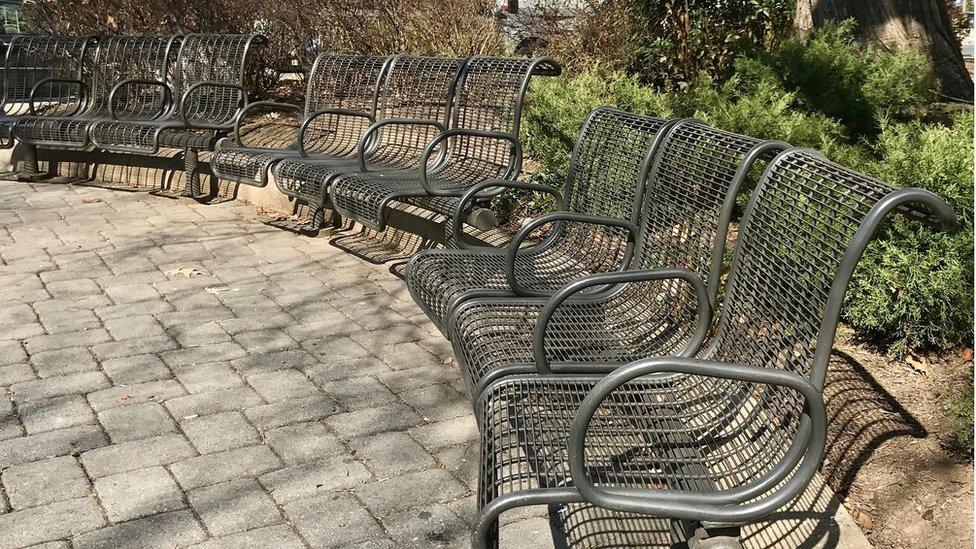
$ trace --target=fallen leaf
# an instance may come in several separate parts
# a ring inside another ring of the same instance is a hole
[[[216,295],[222,292],[238,292],[240,288],[218,287],[206,287],[205,290],[209,293]]]
[[[965,361],[973,361],[974,356],[974,352],[972,348],[965,347],[961,349],[959,353],[960,358]]]
[[[82,200],[82,203],[87,204],[92,204],[104,202],[99,198],[91,197],[93,198],[86,198]]]
[[[929,370],[929,364],[928,360],[924,357],[917,356],[913,355],[909,355],[906,359],[906,361],[912,369],[919,373],[923,375],[927,375]]]
[[[178,268],[169,270],[164,273],[167,277],[173,277],[180,276],[190,278],[188,277],[200,276],[205,274],[195,268],[185,267]]]
[[[121,398],[121,400],[126,401],[133,399],[133,397],[131,394],[125,393]]]
[[[867,530],[872,530],[874,526],[873,519],[870,515],[862,511],[856,511],[854,518],[858,525]]]
[[[440,359],[440,364],[447,365],[448,365],[454,362],[454,358],[452,356],[448,355],[442,355]]]

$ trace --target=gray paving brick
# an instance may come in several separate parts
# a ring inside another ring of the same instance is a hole
[[[95,426],[79,426],[66,429],[10,439],[0,442],[0,468],[32,461],[51,456],[57,456],[76,453],[105,445],[107,441],[101,429]]]
[[[91,348],[92,352],[99,360],[104,361],[109,359],[170,351],[176,349],[179,345],[166,335],[141,338],[134,338],[108,342],[96,345]]]
[[[20,382],[35,379],[36,377],[29,365],[25,364],[17,364],[5,366],[0,366],[0,387],[14,384]]]
[[[339,412],[339,407],[333,399],[323,396],[314,396],[248,408],[245,413],[249,420],[260,430],[266,430],[290,424],[322,419]]]
[[[428,450],[435,450],[449,446],[462,444],[478,440],[478,428],[473,416],[466,416],[423,425],[410,430],[410,434]]]
[[[237,549],[243,547],[266,547],[278,549],[301,549],[307,546],[289,525],[279,525],[260,528],[209,540],[191,547],[195,549]]]
[[[103,320],[128,317],[142,315],[157,315],[163,313],[171,312],[175,309],[171,304],[163,300],[155,300],[151,301],[144,301],[114,305],[107,305],[98,307],[94,311],[97,316]]]
[[[245,352],[238,344],[230,342],[206,346],[183,348],[165,352],[160,355],[166,364],[175,369],[198,364],[230,360],[244,356]]]
[[[98,369],[98,364],[86,347],[71,347],[62,349],[31,354],[30,361],[38,375],[42,377],[49,377],[87,371],[93,371]]]
[[[58,334],[46,335],[39,335],[27,338],[23,343],[27,351],[32,354],[50,350],[61,349],[78,346],[83,346],[88,347],[111,339],[107,331],[99,328],[77,332],[67,332]]]
[[[68,395],[49,399],[36,401],[30,401],[19,406],[18,411],[27,434],[34,434],[81,425],[94,424],[95,420],[94,414],[83,396],[77,395]]]
[[[379,374],[375,376],[397,394],[418,388],[450,382],[458,378],[457,368],[447,368],[439,366],[392,371]]]
[[[56,298],[73,298],[99,294],[103,291],[91,278],[77,278],[75,279],[50,282],[45,285],[48,292]],[[98,260],[99,267],[101,262]]]
[[[316,548],[331,548],[350,547],[359,542],[383,538],[385,533],[378,523],[369,513],[353,496],[343,493],[327,494],[295,501],[283,507],[290,521],[311,545]],[[331,517],[327,522],[321,517]]]
[[[275,371],[290,368],[302,368],[318,364],[320,360],[307,351],[299,350],[286,351],[252,354],[231,361],[231,365],[239,371],[247,375],[263,372]]]
[[[13,509],[23,509],[71,499],[89,496],[91,486],[84,472],[74,457],[62,456],[13,466],[3,470],[0,474],[4,488]]]
[[[0,308],[0,326],[9,326],[18,325],[35,322],[37,317],[34,311],[29,305],[21,303],[16,303]]]
[[[239,410],[263,404],[260,396],[249,387],[236,387],[232,388],[205,392],[169,399],[164,403],[174,417],[178,420],[195,416],[204,415],[233,410]]]
[[[342,454],[345,450],[339,439],[329,431],[329,429],[319,422],[309,422],[285,426],[269,430],[265,434],[266,441],[286,463],[295,464],[331,457]]]
[[[275,503],[254,479],[242,479],[195,489],[186,493],[190,503],[210,532],[219,536],[263,526],[273,525],[282,522],[282,517]]]
[[[15,511],[0,515],[0,532],[4,533],[3,542],[6,547],[23,547],[76,535],[99,528],[106,523],[96,502],[92,498],[85,497],[50,504],[25,510]]]
[[[19,382],[11,385],[10,390],[16,402],[26,402],[46,399],[69,394],[83,394],[102,389],[110,385],[108,380],[102,372],[83,372],[64,376]]]
[[[48,312],[39,314],[40,321],[47,333],[51,334],[82,331],[97,328],[101,326],[101,322],[96,316],[92,310],[86,309],[69,309]]]
[[[201,416],[181,421],[180,425],[183,431],[201,454],[207,454],[257,444],[261,439],[257,432],[246,419],[243,414],[237,411],[228,411],[211,415]]]
[[[447,471],[443,469],[429,469],[422,471],[405,474],[394,478],[382,480],[367,484],[355,490],[357,497],[377,516],[384,516],[433,503],[443,503],[463,496],[470,491]]]
[[[320,386],[324,393],[336,399],[346,411],[354,411],[366,408],[376,407],[395,402],[397,397],[384,385],[371,376],[360,376],[324,383]]]
[[[413,410],[401,404],[389,405],[336,415],[327,419],[327,424],[344,440],[365,436],[383,431],[398,430],[419,424],[423,421]]]
[[[464,548],[470,547],[471,530],[468,524],[463,520],[446,505],[436,504],[422,509],[414,509],[394,514],[382,519],[382,523],[399,547]]]
[[[172,377],[172,373],[155,354],[140,354],[130,356],[120,357],[104,360],[101,364],[101,368],[111,379],[116,384],[134,384],[168,379]]]
[[[473,490],[477,488],[478,484],[480,456],[480,441],[473,441],[461,445],[444,448],[436,452],[435,456],[444,466]]]
[[[116,304],[123,304],[150,301],[161,299],[160,295],[152,285],[147,283],[138,283],[119,286],[106,287],[104,291]]]
[[[182,510],[152,516],[111,526],[76,536],[72,540],[72,544],[75,549],[113,549],[117,548],[136,549],[146,549],[166,547],[182,547],[205,540],[207,535],[190,511]]]
[[[182,346],[187,347],[209,345],[218,343],[231,342],[232,338],[221,326],[216,320],[201,324],[194,324],[186,326],[182,325],[176,325],[168,328],[168,331]]]
[[[170,470],[184,489],[188,490],[241,478],[258,476],[281,467],[282,462],[269,447],[261,445],[235,449],[188,459],[170,465]]]
[[[136,384],[118,386],[94,392],[88,394],[88,399],[94,410],[98,412],[112,408],[150,402],[166,402],[186,394],[185,391],[176,380],[163,380]]]
[[[369,469],[380,479],[393,477],[405,473],[427,469],[434,465],[434,459],[425,449],[405,434],[397,432],[389,432],[365,438],[355,438],[350,443],[350,447],[355,450],[358,458],[364,460]]]
[[[35,322],[29,323],[6,326],[0,326],[0,340],[18,340],[32,337],[33,336],[39,337],[46,332],[41,324]]]
[[[250,353],[255,354],[266,353],[289,350],[297,350],[299,347],[299,343],[281,331],[274,329],[265,329],[238,333],[231,337]]]
[[[413,389],[399,393],[400,399],[413,408],[426,419],[434,421],[439,421],[459,417],[471,415],[471,405],[468,397],[455,389],[449,384],[439,384]]]
[[[228,363],[216,362],[189,366],[177,369],[174,373],[179,380],[190,393],[199,393],[243,386],[244,381]]]
[[[94,487],[110,521],[115,523],[169,511],[177,510],[185,507],[182,492],[167,471],[161,467],[151,467],[107,476],[95,480]]]
[[[111,445],[81,453],[81,462],[92,478],[102,477],[117,473],[177,462],[198,455],[182,435],[172,434]]]
[[[272,402],[320,395],[319,389],[301,372],[293,369],[287,369],[278,371],[255,374],[247,376],[247,382],[253,388],[268,402]]]
[[[4,366],[27,362],[27,355],[19,341],[0,341],[0,366]]]
[[[98,417],[99,422],[107,432],[112,441],[116,443],[142,439],[177,432],[177,426],[165,408],[157,402],[146,402],[139,404],[112,408],[99,412]]]
[[[164,337],[167,335],[162,326],[152,315],[140,315],[139,316],[116,318],[109,319],[105,321],[105,326],[109,333],[117,340],[154,337]]]
[[[300,464],[268,473],[259,477],[260,481],[280,506],[300,498],[357,487],[371,480],[371,475],[364,465],[349,455],[342,455],[314,462]]]
[[[264,330],[280,330],[295,324],[296,322],[295,318],[286,313],[279,313],[279,314],[255,316],[250,316],[239,318],[230,318],[218,321],[221,328],[228,334],[239,334],[244,332],[248,332]]]

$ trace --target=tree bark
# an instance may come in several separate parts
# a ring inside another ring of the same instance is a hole
[[[855,34],[858,40],[891,49],[910,48],[928,57],[941,84],[943,94],[948,97],[973,102],[973,81],[965,66],[958,41],[951,29],[944,0],[797,0],[794,23],[798,36],[806,36],[812,29],[830,22],[852,18],[856,21]]]

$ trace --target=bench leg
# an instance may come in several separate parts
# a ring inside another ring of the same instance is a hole
[[[201,192],[201,181],[198,167],[199,163],[198,152],[194,149],[186,149],[184,157],[184,167],[187,183],[185,196],[192,198],[200,196]]]
[[[17,175],[18,181],[38,181],[48,177],[48,174],[40,172],[36,147],[32,145],[24,144],[24,157],[22,162],[23,168]]]
[[[741,535],[740,527],[735,526],[713,527],[706,527],[698,523],[685,524],[685,530],[688,535],[688,549],[743,549],[740,539]]]

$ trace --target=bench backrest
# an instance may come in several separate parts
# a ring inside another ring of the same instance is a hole
[[[239,111],[247,104],[247,93],[242,89],[214,86],[199,86],[204,83],[227,84],[244,87],[247,57],[253,46],[266,42],[262,35],[226,35],[192,34],[184,37],[178,57],[173,68],[172,85],[174,100],[186,115],[189,123],[204,126],[230,127]]]
[[[19,35],[13,37],[6,52],[3,79],[2,111],[5,115],[16,116],[27,114],[29,110],[28,102],[32,90],[43,81],[51,78],[81,80],[86,55],[94,49],[92,37],[46,36],[33,36]],[[71,84],[54,82],[40,85],[38,100],[45,106],[43,114],[55,114],[68,113],[77,109],[82,99],[79,86]]]
[[[89,97],[85,116],[91,118],[108,116],[110,95],[116,84],[125,80],[136,79],[166,81],[168,62],[180,37],[172,36],[106,36],[100,38],[89,76]],[[116,114],[126,118],[138,118],[142,115],[158,114],[165,108],[165,95],[159,87],[147,92],[141,87],[130,87],[125,96],[116,98],[116,104],[122,103],[124,107],[116,110]]]

